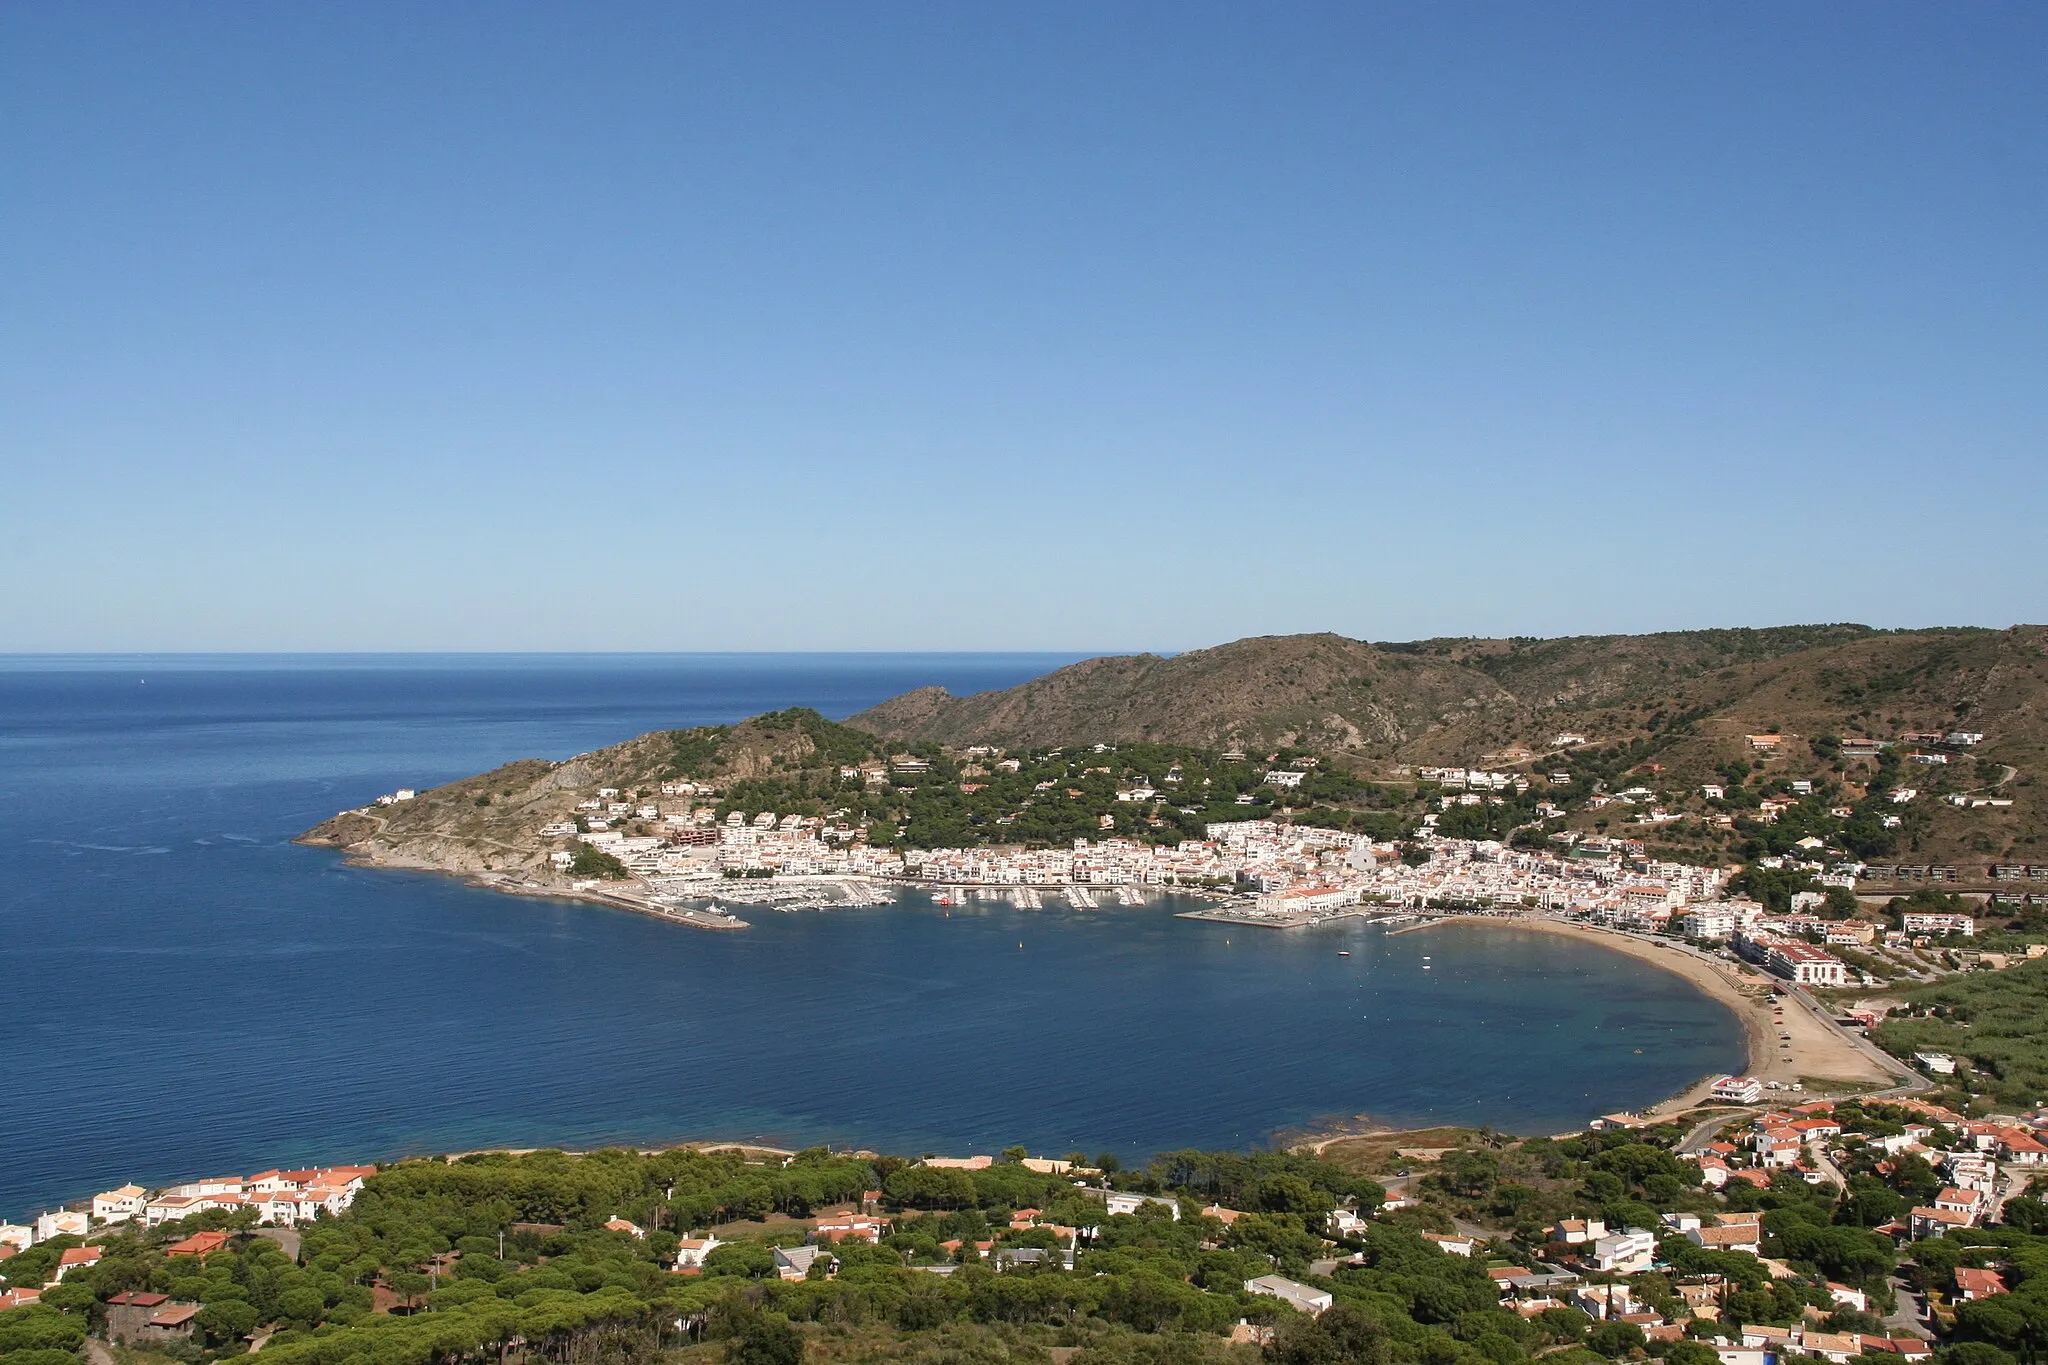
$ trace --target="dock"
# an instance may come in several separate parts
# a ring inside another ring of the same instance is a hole
[[[1388,923],[1399,922],[1413,916],[1398,912],[1389,915],[1383,907],[1375,905],[1348,906],[1322,911],[1304,911],[1282,916],[1260,913],[1247,904],[1240,903],[1177,913],[1177,918],[1279,929],[1306,927],[1347,919],[1360,919]]]

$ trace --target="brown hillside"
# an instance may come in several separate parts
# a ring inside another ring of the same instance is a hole
[[[1910,769],[1921,790],[1902,857],[2048,861],[2048,828],[2035,785],[2048,759],[2048,626],[1891,632],[1841,625],[1548,640],[1441,640],[1378,646],[1329,634],[1255,638],[1168,658],[1146,655],[1088,660],[1011,689],[955,699],[938,688],[921,689],[852,717],[847,724],[898,740],[1016,745],[1139,741],[1316,749],[1349,766],[1370,770],[1415,763],[1515,765],[1501,755],[1524,749],[1537,768],[1560,732],[1584,734],[1594,749],[1633,744],[1661,790],[1709,779],[1722,764],[1759,762],[1745,736],[1777,730],[1788,738],[1765,763],[1785,776],[1838,776],[1852,785],[1876,769],[1815,751],[1814,740],[1963,729],[1985,733],[1986,741],[1939,767]],[[1950,794],[2010,796],[2012,807],[1957,809],[1940,799]]]
[[[534,832],[544,824],[574,818],[578,801],[600,787],[616,788],[638,800],[653,797],[664,780],[682,778],[725,782],[762,776],[774,770],[860,760],[879,751],[874,736],[833,724],[812,710],[794,709],[755,717],[736,725],[656,732],[558,763],[535,759],[517,760],[492,771],[419,793],[413,801],[342,812],[301,835],[300,842],[338,848],[368,860],[465,872],[539,872],[550,852],[567,841],[539,841]]]

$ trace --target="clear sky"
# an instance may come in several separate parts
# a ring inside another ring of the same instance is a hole
[[[1887,625],[2048,620],[2048,7],[2040,4],[1108,4],[60,3],[5,0],[0,35],[0,650],[375,649],[1186,648],[1251,634],[1327,629],[1373,639],[1851,620]]]

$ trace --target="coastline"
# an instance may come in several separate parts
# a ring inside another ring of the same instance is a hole
[[[645,900],[627,890],[639,883],[631,880],[606,884],[609,889],[568,887],[529,882],[512,873],[453,868],[389,853],[370,854],[342,849],[343,865],[364,870],[427,874],[452,878],[472,888],[528,898],[550,899],[621,910],[697,929],[718,932],[748,929],[751,923],[732,915],[718,915],[682,907],[671,909]],[[333,844],[301,838],[292,842],[318,848],[335,848]]]
[[[1744,1031],[1749,1059],[1748,1074],[1759,1081],[1787,1086],[1818,1080],[1844,1087],[1886,1087],[1897,1083],[1897,1074],[1883,1066],[1832,1023],[1809,1010],[1783,982],[1742,964],[1701,956],[1683,947],[1597,926],[1540,917],[1474,916],[1437,919],[1407,932],[1451,926],[1481,926],[1575,938],[1623,954],[1680,977],[1734,1013]],[[1711,1076],[1643,1111],[1644,1117],[1667,1117],[1695,1107],[1706,1098]],[[1785,989],[1782,1013],[1775,1011],[1769,997],[1773,989]]]

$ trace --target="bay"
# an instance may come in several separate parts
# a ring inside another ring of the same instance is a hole
[[[0,657],[0,956],[9,1024],[0,1057],[0,1213],[18,1214],[118,1183],[476,1147],[744,1137],[788,1146],[822,1140],[906,1152],[1114,1150],[1129,1159],[1176,1146],[1250,1146],[1324,1119],[1491,1124],[1511,1132],[1563,1131],[1602,1111],[1655,1101],[1708,1071],[1740,1068],[1743,1038],[1732,1015],[1676,977],[1588,943],[1492,929],[1391,936],[1354,923],[1287,933],[1176,920],[1172,900],[1137,909],[939,907],[913,892],[898,906],[827,914],[748,911],[753,930],[715,935],[583,905],[500,896],[433,876],[357,869],[288,840],[325,816],[400,785],[429,786],[521,756],[566,757],[655,728],[718,722],[797,703],[840,717],[908,688],[938,681],[959,693],[1012,684],[1068,661],[1068,655],[912,655]]]

